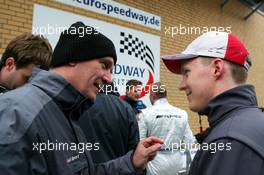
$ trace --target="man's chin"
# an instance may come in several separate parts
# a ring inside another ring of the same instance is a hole
[[[197,107],[189,105],[189,109],[194,112],[199,112],[201,110],[197,108]]]

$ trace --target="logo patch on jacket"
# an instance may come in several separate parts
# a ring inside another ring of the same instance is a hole
[[[157,114],[156,119],[163,118],[183,118],[179,115],[158,115]]]
[[[72,163],[71,162],[76,160],[79,159],[79,155],[75,155],[77,156],[72,156],[68,158],[67,158],[66,162],[68,163]]]

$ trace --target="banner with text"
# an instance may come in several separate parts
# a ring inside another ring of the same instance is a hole
[[[146,27],[152,28],[158,30],[162,29],[161,28],[161,20],[160,16],[157,16],[153,14],[134,8],[118,3],[114,1],[106,0],[55,0],[58,1],[58,2],[77,7],[92,11],[98,13],[111,16],[112,17],[142,25]]]

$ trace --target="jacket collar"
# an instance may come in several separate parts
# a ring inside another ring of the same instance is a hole
[[[7,92],[9,90],[7,88],[1,85],[0,86],[0,94]]]
[[[60,75],[53,72],[42,70],[38,68],[34,68],[32,74],[32,75],[29,81],[32,85],[36,86],[39,88],[52,98],[53,101],[63,110],[65,114],[70,114],[74,111],[78,109],[84,101],[89,101],[89,105],[93,103],[89,100],[88,100],[82,95],[67,81]],[[76,115],[77,119],[79,118],[79,115]]]
[[[124,100],[130,104],[131,106],[132,104],[132,106],[137,104],[137,101],[134,100],[126,95],[124,99]]]
[[[213,98],[204,109],[199,112],[199,115],[204,115],[208,116],[208,120],[210,127],[214,125],[220,120],[222,120],[223,116],[233,110],[242,107],[257,106],[257,101],[254,87],[251,85],[242,85],[237,87],[236,87],[226,91]]]

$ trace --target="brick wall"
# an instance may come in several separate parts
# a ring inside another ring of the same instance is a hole
[[[220,0],[159,0],[117,0],[117,2],[133,7],[161,16],[161,31],[147,28],[137,24],[131,23],[88,11],[78,8],[62,4],[49,0],[0,0],[0,54],[2,54],[8,42],[16,36],[24,32],[31,32],[32,25],[33,5],[35,3],[59,9],[66,11],[120,25],[137,30],[157,35],[161,37],[161,54],[167,53],[178,52],[182,51],[194,38],[198,36],[198,33],[188,34],[183,35],[179,34],[172,36],[165,31],[170,27],[178,27],[181,25],[187,27],[231,27],[231,31],[244,42],[251,54],[253,64],[253,68],[250,72],[249,79],[249,83],[255,85],[260,106],[264,106],[264,92],[262,91],[264,84],[260,82],[264,79],[263,49],[264,41],[264,17],[256,13],[244,22],[243,17],[247,15],[251,10],[236,0],[231,0],[223,10],[220,9],[220,4],[224,1]],[[177,85],[182,77],[170,74],[161,61],[161,80],[168,88],[169,100],[171,103],[188,111],[189,115],[190,124],[194,132],[198,132],[198,118],[196,114],[188,110],[188,105],[184,93],[177,90]],[[207,124],[205,117],[203,123]]]

